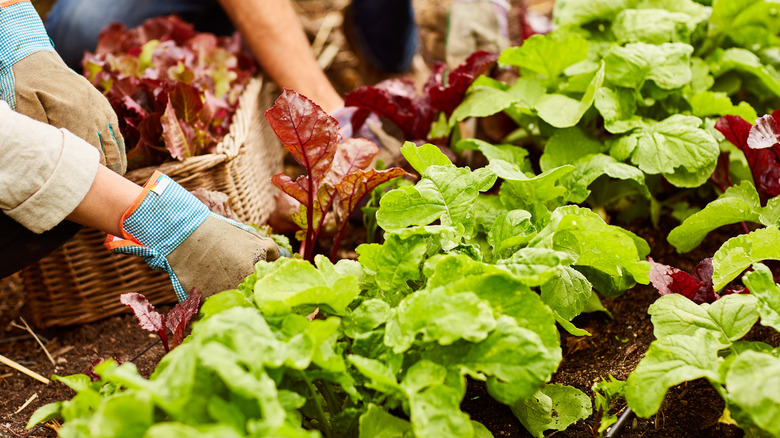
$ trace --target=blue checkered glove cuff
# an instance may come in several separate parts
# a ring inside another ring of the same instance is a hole
[[[4,7],[0,8],[0,99],[6,101],[12,109],[16,109],[16,98],[14,78],[12,68],[15,63],[36,52],[44,50],[55,50],[46,32],[40,17],[30,1],[23,1]]]
[[[205,205],[169,177],[157,171],[144,186],[144,193],[137,199],[141,202],[130,207],[123,217],[122,227],[123,237],[109,235],[104,246],[115,252],[142,256],[151,268],[168,272],[178,299],[183,301],[188,296],[166,258],[175,249],[212,214]]]

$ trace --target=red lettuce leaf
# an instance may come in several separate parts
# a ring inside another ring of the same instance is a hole
[[[769,147],[764,147],[767,141],[757,141],[759,134],[753,134],[754,139],[750,140],[751,132],[757,132],[753,125],[738,116],[728,115],[719,118],[714,127],[723,134],[725,138],[740,149],[745,155],[763,206],[769,198],[780,195],[780,144],[776,143]],[[770,116],[765,116],[761,119],[765,138],[773,130],[766,127],[771,123],[776,125],[780,119],[780,112],[776,111]],[[766,117],[770,117],[772,122],[767,121]],[[762,146],[762,148],[755,148],[755,146]]]
[[[185,329],[187,324],[197,313],[201,299],[201,295],[197,288],[193,288],[189,294],[187,299],[177,304],[167,313],[165,322],[167,328],[172,334],[173,338],[170,347],[172,349],[181,344],[184,338]]]
[[[458,105],[462,102],[467,90],[477,77],[487,72],[497,61],[499,54],[485,51],[476,51],[469,56],[464,63],[458,66],[447,75],[445,81],[443,69],[434,67],[435,74],[431,75],[436,79],[434,84],[429,81],[425,88],[426,94],[430,97],[431,105],[436,109],[443,112],[449,117]]]
[[[413,81],[407,78],[400,79],[389,79],[381,82],[374,86],[361,86],[356,90],[345,95],[345,106],[357,106],[362,109],[355,113],[352,119],[353,130],[357,133],[371,111],[388,119],[399,127],[403,132],[406,140],[414,140],[425,139],[437,115],[428,98],[418,96]]]
[[[133,311],[142,329],[152,332],[156,332],[162,340],[166,351],[169,351],[168,340],[164,320],[164,316],[155,310],[153,305],[140,293],[130,292],[132,293],[125,293],[120,296],[120,302],[125,305],[129,306]]]
[[[86,375],[94,382],[101,380],[101,378],[95,371],[95,367],[100,364],[109,359],[103,357],[98,357],[92,361],[90,366],[88,368],[84,373]],[[110,358],[117,362],[117,365],[121,365],[122,361],[117,358],[115,355]]]

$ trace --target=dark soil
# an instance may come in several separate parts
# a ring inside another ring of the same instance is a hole
[[[50,363],[40,346],[20,327],[24,294],[19,278],[15,275],[0,281],[0,354],[47,377],[53,374],[67,375],[86,371],[95,358],[114,356],[123,362],[133,358],[155,342],[156,336],[140,329],[130,313],[82,326],[34,330],[41,336],[56,365]],[[575,324],[591,333],[590,337],[575,337],[562,332],[563,361],[552,381],[576,387],[592,396],[591,385],[609,375],[624,380],[643,356],[654,338],[647,308],[659,295],[650,286],[637,286],[617,298],[602,300],[615,319],[601,313],[583,315],[575,319]],[[717,423],[724,409],[724,402],[705,380],[681,384],[669,392],[657,415],[647,419],[630,418],[615,437],[739,437],[743,435],[738,428]],[[57,435],[50,426],[38,429],[27,436],[24,427],[33,411],[46,403],[72,398],[73,392],[57,381],[45,385],[5,366],[0,366],[0,437],[52,437]],[[712,256],[726,239],[740,232],[739,227],[728,227],[711,234],[699,248],[687,254],[676,254],[664,238],[675,224],[665,224],[659,230],[643,224],[630,229],[647,240],[652,249],[651,255],[656,261],[690,271],[701,259]],[[496,437],[529,437],[527,433],[508,407],[495,402],[480,383],[471,381],[462,409],[489,428]],[[425,76],[425,67],[440,59],[444,38],[447,1],[415,0],[421,32],[423,62],[413,74]],[[329,43],[339,44],[341,48],[326,71],[340,91],[348,91],[368,81],[355,55],[350,50],[338,25],[327,39]],[[342,8],[348,0],[297,0],[297,6],[307,31],[313,38],[327,13]],[[144,376],[149,376],[164,353],[159,343],[133,361]],[[592,437],[597,426],[592,417],[553,435],[560,437]],[[778,346],[780,338],[776,332],[757,327],[747,336]],[[35,5],[44,11],[54,0],[37,0]],[[549,1],[529,1],[540,6],[540,10],[549,10]],[[355,256],[346,241],[341,256]],[[621,399],[611,413],[624,411],[626,405]]]

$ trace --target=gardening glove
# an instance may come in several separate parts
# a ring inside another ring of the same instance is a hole
[[[507,14],[511,7],[507,0],[453,0],[448,13],[448,25],[446,41],[446,61],[448,65],[453,67],[461,64],[475,51],[482,50],[493,52],[500,52],[509,46],[509,38]]]
[[[117,117],[107,99],[85,78],[69,69],[54,49],[37,12],[29,1],[0,1],[0,99],[6,101],[12,109],[37,120],[60,128],[64,128],[98,148],[101,154],[100,162],[121,175],[126,171],[126,158],[124,141],[119,131]]]
[[[169,177],[157,171],[146,183],[142,193],[122,216],[122,237],[109,235],[105,243],[106,248],[115,252],[139,255],[154,269],[167,271],[177,297],[181,301],[186,299],[188,291],[195,287],[206,297],[235,287],[254,271],[255,264],[261,260],[273,261],[280,256],[280,250],[272,239],[258,236],[252,228],[211,212],[203,203]]]

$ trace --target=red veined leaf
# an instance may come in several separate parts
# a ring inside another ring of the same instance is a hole
[[[336,186],[339,194],[339,216],[346,217],[355,209],[363,197],[380,185],[392,179],[411,175],[400,168],[392,168],[384,170],[377,170],[372,168],[367,170],[358,170],[345,176],[343,180]]]
[[[449,73],[446,78],[446,82],[442,79],[443,75],[441,71],[437,75],[439,79],[437,84],[431,84],[427,86],[425,92],[430,96],[431,104],[434,108],[443,112],[449,117],[458,105],[462,102],[466,92],[476,78],[488,71],[497,61],[499,54],[497,53],[484,51],[476,51],[469,56],[464,63],[460,65]]]
[[[347,175],[359,169],[364,169],[368,167],[380,150],[377,145],[370,141],[362,138],[351,138],[338,145],[334,157],[328,179],[332,184],[337,185]]]
[[[197,288],[193,287],[188,296],[185,300],[175,305],[166,315],[166,326],[173,336],[170,347],[172,349],[181,344],[184,338],[184,334],[187,323],[197,314],[201,299],[201,295]]]
[[[138,320],[140,327],[145,330],[152,332],[156,332],[162,340],[166,351],[169,351],[168,346],[168,340],[163,315],[156,311],[151,303],[140,293],[131,292],[122,294],[119,299],[121,303],[130,307]]]
[[[651,269],[649,275],[651,284],[655,287],[662,296],[674,293],[682,295],[697,304],[707,303],[711,303],[719,298],[712,288],[712,283],[711,279],[713,270],[712,265],[711,258],[704,259],[695,267],[692,275],[673,267],[655,262],[652,258],[648,258],[651,264]]]
[[[413,81],[407,78],[400,79],[389,79],[381,82],[374,86],[361,86],[356,90],[345,95],[345,106],[358,106],[363,111],[357,111],[352,119],[353,131],[358,131],[371,111],[390,120],[402,130],[406,139],[411,140],[425,139],[436,116],[436,112],[427,98],[418,96]]]
[[[776,119],[769,115],[765,115],[756,119],[756,123],[751,128],[747,140],[747,145],[753,149],[764,149],[780,144],[780,128]]]
[[[276,101],[274,106],[265,112],[265,116],[274,131],[290,154],[308,173],[308,185],[305,189],[312,197],[316,194],[320,184],[329,171],[338,144],[341,138],[338,129],[338,123],[315,103],[309,99],[290,89],[286,89]]]
[[[747,139],[752,125],[741,117],[733,115],[724,115],[715,123],[715,128],[724,135],[727,140],[744,152],[748,148],[747,143]]]

